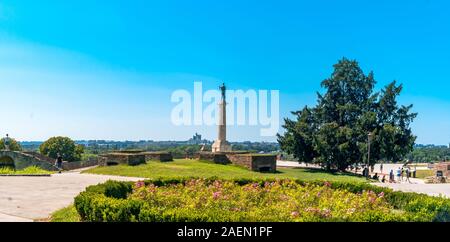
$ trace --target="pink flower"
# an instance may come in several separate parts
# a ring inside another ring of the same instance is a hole
[[[378,196],[379,198],[383,198],[385,195],[384,191],[383,193],[382,191]]]
[[[137,188],[141,188],[145,186],[145,182],[143,181],[138,181],[138,183],[137,181],[135,185],[136,187]]]
[[[214,199],[216,200],[220,198],[221,194],[221,192],[217,192],[213,193],[213,199]]]
[[[326,187],[330,187],[333,185],[329,182],[325,182],[324,184]]]
[[[298,217],[299,216],[299,212],[295,211],[291,213],[291,216],[294,217]]]
[[[327,209],[323,209],[322,214],[322,216],[327,217],[331,217],[331,210]]]
[[[158,187],[153,184],[152,184],[148,187],[148,191],[151,193],[152,193],[156,192]]]

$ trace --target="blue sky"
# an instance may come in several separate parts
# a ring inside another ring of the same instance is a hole
[[[290,116],[289,112],[315,103],[315,92],[320,90],[320,82],[331,74],[333,64],[342,57],[357,59],[366,72],[374,70],[379,89],[394,79],[404,84],[404,91],[400,102],[404,104],[413,103],[419,115],[413,127],[420,143],[448,144],[450,140],[450,80],[447,72],[450,65],[450,18],[448,1],[423,0],[407,1],[260,1],[243,0],[212,1],[208,0],[192,1],[114,1],[1,0],[0,6],[0,90],[2,105],[2,115],[0,119],[0,133],[8,133],[20,140],[43,140],[54,135],[66,135],[76,139],[94,139],[135,140],[144,139],[167,140],[185,140],[197,131],[209,139],[215,139],[216,127],[176,127],[170,123],[170,112],[174,105],[169,98],[175,89],[193,89],[193,81],[202,81],[205,88],[216,88],[224,80],[231,89],[280,89],[281,117]],[[258,127],[230,127],[229,139],[233,141],[252,140],[274,141],[276,137],[260,137]]]

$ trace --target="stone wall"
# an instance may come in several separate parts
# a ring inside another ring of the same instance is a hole
[[[253,171],[262,172],[276,172],[277,166],[277,156],[275,155],[268,155],[246,154],[230,154],[232,155],[228,155],[228,157],[233,164],[241,166]]]
[[[51,158],[47,156],[41,154],[37,152],[21,152],[27,154],[28,154],[39,159],[39,160],[46,161],[50,163],[55,163],[56,161],[56,159]]]
[[[167,152],[143,152],[138,154],[140,154],[146,155],[145,156],[146,161],[150,161],[150,160],[154,161],[167,162],[173,161],[173,155]]]
[[[99,165],[105,166],[114,165],[124,164],[134,166],[147,163],[146,162],[146,156],[142,154],[136,153],[138,154],[132,153],[112,153],[103,155],[99,158]]]
[[[0,151],[0,158],[4,158],[9,159],[14,161],[14,168],[18,170],[21,170],[31,166],[35,166],[45,170],[54,171],[58,170],[57,169],[54,165],[54,161],[50,162],[51,160],[50,158],[46,159],[42,159],[32,154],[25,153],[21,152],[11,151]]]
[[[95,158],[91,158],[91,159],[83,161],[73,162],[64,162],[63,165],[63,170],[74,170],[89,167],[95,166],[99,165],[99,160]]]
[[[446,177],[450,178],[450,162],[444,162],[440,163],[436,163],[434,166],[434,170],[435,172],[442,171],[444,177]]]
[[[247,152],[235,152],[221,153],[203,152],[199,152],[197,159],[202,160],[211,161],[218,164],[233,164],[244,167],[250,170],[260,172],[276,172],[277,166],[277,155],[265,155],[251,154]]]
[[[200,160],[207,161],[211,161],[217,164],[223,164],[221,165],[231,164],[231,162],[228,157],[225,153],[219,153],[205,152],[201,152],[197,154],[197,159]]]

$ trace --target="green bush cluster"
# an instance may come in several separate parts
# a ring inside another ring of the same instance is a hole
[[[329,183],[321,181],[309,182],[298,180],[238,179],[230,181],[223,181],[212,178],[208,179],[201,179],[184,178],[180,179],[166,179],[150,180],[138,183],[109,181],[104,184],[89,187],[75,198],[75,207],[83,221],[101,222],[189,222],[268,221],[272,222],[285,221],[307,221],[311,222],[329,221],[365,221],[372,222],[395,221],[445,222],[450,221],[450,200],[440,197],[432,197],[420,194],[411,193],[395,192],[390,189],[378,187],[365,183],[357,183],[337,182]],[[234,194],[236,197],[217,203],[209,197],[217,181],[228,189],[222,194]],[[293,207],[287,207],[279,198],[279,194],[269,192],[271,183],[288,198],[299,202]],[[314,203],[318,207],[306,208],[312,211],[302,212],[306,209],[297,207],[307,202]],[[246,208],[246,211],[232,210],[238,203]],[[324,194],[322,201],[314,200],[316,192]],[[348,214],[348,209],[358,208],[356,212]],[[241,190],[254,187],[258,187],[255,191]],[[200,181],[198,188],[190,183]],[[161,188],[154,193],[150,192],[153,188]],[[304,194],[297,191],[304,189]],[[248,209],[249,206],[256,209]],[[243,205],[242,201],[248,202]],[[366,202],[373,199],[371,203]]]
[[[0,167],[0,175],[50,175],[52,172],[45,170],[35,166],[31,166],[21,170],[15,170],[11,168],[7,167]]]
[[[75,161],[80,161],[84,152],[84,145],[78,145],[71,139],[67,137],[52,137],[40,145],[39,149],[40,153],[47,156],[56,159],[60,154],[64,161],[74,162]]]

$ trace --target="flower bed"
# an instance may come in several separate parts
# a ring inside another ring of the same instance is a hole
[[[144,211],[145,217],[156,218],[162,221],[170,220],[179,221],[337,221],[358,221],[388,219],[393,219],[394,215],[390,213],[391,208],[382,195],[371,192],[364,192],[360,194],[356,194],[343,190],[335,190],[326,185],[320,186],[310,184],[306,185],[301,185],[292,181],[285,181],[267,182],[263,184],[251,183],[243,186],[230,181],[220,181],[190,180],[184,184],[180,184],[158,187],[153,184],[146,186],[138,183],[130,198],[145,201]]]
[[[126,222],[130,221],[151,222],[276,222],[366,221],[371,222],[396,221],[449,221],[450,201],[447,199],[409,193],[394,192],[389,189],[375,187],[367,184],[308,182],[288,180],[256,181],[241,180],[227,181],[208,179],[181,179],[179,180],[160,180],[134,183],[118,182],[110,181],[102,185],[90,187],[75,199],[75,206],[83,221],[108,222]]]

